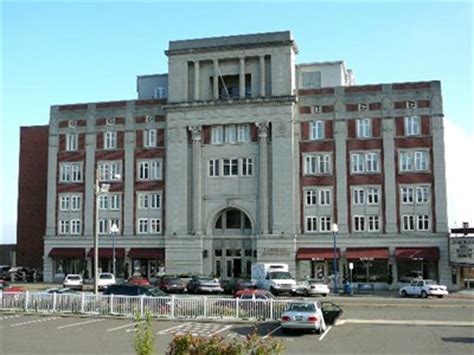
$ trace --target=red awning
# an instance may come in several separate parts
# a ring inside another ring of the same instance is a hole
[[[322,260],[333,259],[334,252],[334,248],[299,248],[296,255],[296,259],[299,260]],[[340,257],[340,253],[339,248],[336,248],[336,253],[338,260]]]
[[[416,248],[406,247],[400,247],[395,249],[396,260],[439,260],[440,256],[439,255],[439,247],[420,247]]]
[[[113,248],[99,248],[99,258],[105,258],[112,259],[113,255]],[[125,249],[123,248],[115,248],[115,254],[116,258],[122,259],[125,255]],[[94,248],[91,248],[88,253],[88,257],[94,257]]]
[[[83,248],[52,248],[48,255],[49,257],[58,258],[84,258],[85,256],[85,249]]]
[[[389,259],[389,248],[347,248],[346,253],[346,260],[363,259]]]
[[[131,248],[129,252],[128,253],[128,257],[133,258],[155,259],[159,259],[163,260],[164,259],[164,255],[165,253],[164,248]]]

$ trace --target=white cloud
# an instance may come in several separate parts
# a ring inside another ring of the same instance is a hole
[[[469,222],[470,227],[474,227],[474,132],[468,132],[448,119],[445,119],[445,149],[446,167],[447,189],[449,227],[461,227],[462,222]]]

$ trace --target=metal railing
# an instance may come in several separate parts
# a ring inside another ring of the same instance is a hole
[[[128,317],[142,316],[148,312],[154,317],[171,318],[169,319],[180,318],[223,319],[275,320],[279,319],[290,300],[286,299],[252,300],[245,300],[229,298],[218,298],[202,296],[184,297],[175,296],[161,297],[135,296],[98,295],[83,293],[74,294],[38,293],[23,292],[19,293],[0,293],[0,311],[16,311],[38,313],[51,313],[80,314],[100,316],[108,315]]]

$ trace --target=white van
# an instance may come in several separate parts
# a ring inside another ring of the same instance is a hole
[[[296,281],[288,271],[289,269],[287,264],[281,263],[257,263],[252,266],[252,282],[256,284],[259,289],[267,289],[275,295],[283,293],[294,293],[296,290]]]

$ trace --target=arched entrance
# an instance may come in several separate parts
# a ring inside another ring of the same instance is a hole
[[[253,231],[252,221],[248,215],[240,209],[234,208],[227,208],[216,214],[212,224],[213,248],[212,252],[213,264],[213,274],[224,279],[244,277],[250,277],[251,270],[251,266],[254,261],[255,252],[254,241],[252,237]]]

